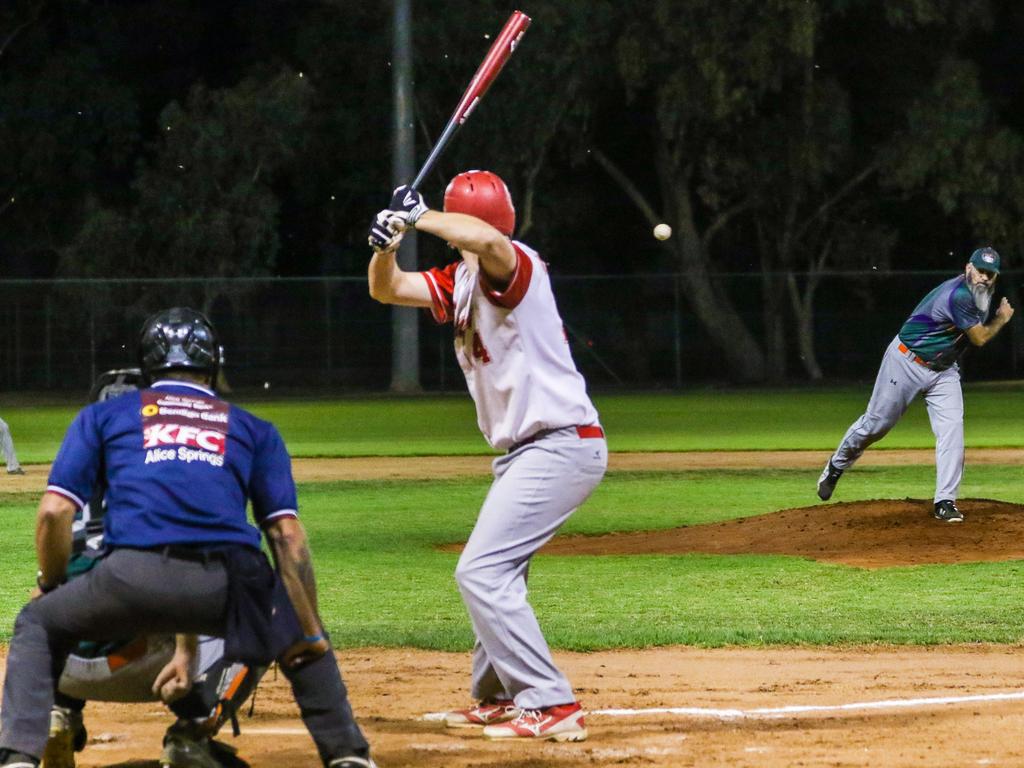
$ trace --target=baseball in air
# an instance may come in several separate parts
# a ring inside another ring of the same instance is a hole
[[[665,223],[660,223],[654,227],[653,233],[655,238],[663,241],[668,239],[672,233],[671,227]]]

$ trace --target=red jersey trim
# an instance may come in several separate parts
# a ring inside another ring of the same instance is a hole
[[[431,297],[432,305],[430,309],[432,316],[437,323],[442,324],[448,321],[448,314],[441,299],[437,285],[432,275],[427,272],[420,272],[427,285]]]
[[[435,321],[440,324],[451,322],[453,318],[454,306],[452,295],[456,270],[460,262],[454,262],[443,269],[436,269],[420,272],[426,282],[432,303],[430,310]]]
[[[490,286],[483,271],[480,272],[480,282],[484,295],[492,304],[510,310],[515,309],[524,297],[528,289],[532,278],[533,264],[528,255],[513,242],[512,244],[517,256],[517,263],[515,272],[508,286],[503,292],[495,290]]]

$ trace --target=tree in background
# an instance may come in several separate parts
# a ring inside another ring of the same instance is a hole
[[[478,116],[473,117],[426,183],[440,190],[456,172],[482,166],[501,174],[514,193],[517,209],[516,236],[531,237],[535,227],[553,228],[560,223],[538,221],[536,214],[537,192],[550,187],[556,156],[583,153],[577,129],[589,119],[595,105],[591,95],[602,74],[588,65],[605,54],[612,35],[613,4],[604,0],[581,3],[570,0],[553,0],[530,10],[533,22],[522,43],[523,51],[513,57],[485,99]],[[444,16],[424,13],[417,17],[417,59],[424,74],[418,93],[418,109],[424,148],[428,147],[437,139],[458,99],[507,14],[508,4],[492,0],[468,5],[461,14],[462,23],[454,25]]]
[[[247,36],[260,43],[259,56],[281,56],[306,75],[313,88],[305,129],[307,139],[279,186],[282,202],[282,247],[295,257],[294,265],[279,264],[279,272],[287,274],[364,274],[369,255],[366,240],[367,221],[390,199],[390,103],[391,74],[389,63],[390,15],[386,4],[353,3],[348,0],[325,0],[321,2],[289,4],[284,20],[246,12]],[[276,23],[276,53],[266,27]]]
[[[642,16],[633,9],[618,22],[623,30],[617,41],[617,70],[631,107],[648,121],[648,169],[629,161],[626,148],[606,131],[595,158],[652,225],[665,219],[677,233],[665,246],[674,255],[691,307],[737,379],[783,381],[791,327],[799,357],[809,378],[822,378],[814,347],[814,296],[825,270],[883,263],[896,238],[884,215],[876,176],[889,177],[913,99],[891,97],[920,91],[942,75],[941,61],[990,19],[986,0],[955,4],[929,0],[857,5],[840,0],[718,3],[707,0],[656,0]],[[761,281],[760,336],[755,333],[754,314],[739,306],[715,276],[724,265],[754,268]],[[850,63],[880,61],[869,80]],[[845,29],[858,30],[855,40],[844,40]]]
[[[679,272],[703,334],[720,351],[730,379],[780,381],[796,358],[812,380],[822,375],[815,309],[833,273],[886,265],[889,250],[899,248],[904,269],[947,264],[946,254],[979,240],[996,242],[1012,266],[1023,243],[1022,124],[1015,85],[1024,67],[1017,53],[1021,16],[1012,4],[982,0],[730,0],[650,0],[641,4],[538,0],[528,10],[536,20],[517,55],[428,181],[427,198],[437,206],[443,184],[457,169],[486,165],[506,175],[519,204],[520,232],[552,257],[553,270],[568,273]],[[388,196],[387,47],[367,43],[387,35],[388,17],[377,6],[338,0],[229,0],[208,4],[176,0],[99,3],[82,0],[14,0],[0,5],[0,270],[4,276],[363,274],[366,221]],[[443,4],[415,18],[421,155],[438,134],[509,7],[495,0]],[[659,310],[638,301],[600,318],[605,337],[644,338]],[[623,368],[638,372],[655,353],[638,344],[623,344]],[[647,233],[661,219],[673,224],[676,236],[655,246]],[[221,290],[212,282],[203,294],[180,298],[209,306]],[[89,300],[101,314],[117,302],[93,289]],[[864,278],[844,278],[844,288],[871,296]],[[662,302],[667,292],[651,287],[651,297]],[[720,278],[739,269],[750,279]]]
[[[767,4],[754,0],[719,3],[712,0],[656,0],[643,15],[628,14],[618,22],[623,30],[616,43],[616,66],[628,99],[629,109],[643,113],[650,123],[644,155],[650,168],[627,167],[610,140],[608,150],[594,152],[595,158],[640,210],[651,227],[662,220],[668,222],[676,233],[666,244],[675,257],[686,296],[703,329],[735,376],[744,381],[760,381],[766,376],[766,351],[713,273],[715,238],[756,203],[756,191],[744,183],[745,170],[754,164],[742,141],[763,102],[783,88],[787,63],[792,59],[791,42],[805,6],[803,0]],[[637,179],[638,173],[653,180],[653,191]]]
[[[61,254],[81,226],[91,196],[108,186],[105,180],[129,169],[138,143],[138,118],[132,94],[109,72],[102,49],[91,35],[70,39],[64,30],[51,24],[45,3],[13,3],[0,8],[0,158],[0,266],[7,276],[50,276]],[[103,17],[92,22],[102,28]]]
[[[272,273],[279,250],[278,223],[279,201],[272,187],[275,177],[283,171],[306,141],[305,123],[312,91],[302,74],[285,69],[273,75],[248,77],[233,88],[212,90],[200,84],[192,88],[185,103],[171,102],[160,115],[161,134],[150,159],[141,162],[133,187],[137,197],[133,205],[121,212],[97,207],[85,223],[73,247],[69,248],[60,266],[62,274],[72,276],[250,277]],[[207,310],[221,289],[213,280],[203,282],[201,306]]]
[[[172,102],[160,114],[162,132],[149,157],[141,162],[132,187],[135,197],[131,204],[119,209],[97,205],[92,208],[75,240],[63,253],[58,273],[66,277],[125,277],[194,278],[158,284],[89,283],[61,287],[60,294],[67,299],[64,321],[107,328],[115,335],[124,316],[139,322],[154,306],[189,305],[213,315],[216,302],[243,302],[253,285],[216,279],[271,275],[280,249],[278,213],[281,205],[272,184],[307,140],[304,125],[312,92],[307,80],[294,71],[283,70],[273,74],[249,76],[233,88],[212,90],[200,84],[193,87],[184,103]],[[238,311],[231,314],[258,323],[263,313]]]
[[[979,242],[995,245],[1006,252],[1005,266],[1013,266],[1024,245],[1024,135],[1001,121],[983,89],[977,64],[951,57],[944,61],[933,84],[917,98],[910,108],[908,124],[893,144],[888,162],[892,172],[886,183],[908,195],[924,195],[934,200],[946,214],[960,212],[966,216]]]

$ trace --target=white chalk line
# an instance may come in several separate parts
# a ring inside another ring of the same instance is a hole
[[[850,703],[835,705],[796,705],[748,709],[687,707],[671,707],[636,709],[610,709],[588,710],[586,716],[626,717],[650,715],[678,715],[698,718],[733,719],[781,718],[793,715],[864,710],[877,710],[992,702],[1024,701],[1024,691],[1002,693],[904,699],[895,699]],[[307,733],[305,728],[246,727],[244,733],[255,735],[302,735]],[[447,712],[424,713],[419,719],[425,721],[442,721]]]
[[[829,705],[796,705],[750,709],[685,707],[672,707],[637,709],[609,709],[587,710],[587,716],[625,717],[651,715],[677,715],[701,718],[726,719],[761,718],[780,718],[792,715],[865,710],[877,710],[976,703],[1024,700],[1024,691],[1002,693],[904,699],[896,699]],[[443,720],[445,712],[423,714],[421,720],[432,721]]]

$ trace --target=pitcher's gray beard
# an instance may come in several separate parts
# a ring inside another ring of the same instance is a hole
[[[994,286],[987,287],[979,283],[969,286],[977,308],[983,313],[987,313],[989,309],[994,292]]]

